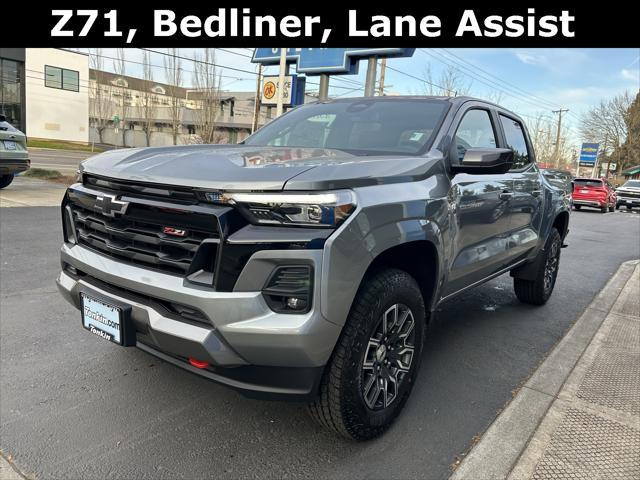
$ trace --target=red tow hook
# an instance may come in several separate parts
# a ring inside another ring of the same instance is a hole
[[[206,368],[210,365],[208,362],[202,361],[189,357],[188,362],[193,366],[197,368],[202,369]]]

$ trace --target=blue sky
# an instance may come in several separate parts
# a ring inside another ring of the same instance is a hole
[[[444,69],[453,67],[473,96],[494,99],[499,96],[501,104],[527,117],[542,114],[552,116],[551,111],[560,107],[570,109],[569,114],[564,117],[572,132],[573,141],[579,142],[576,129],[581,113],[603,100],[628,90],[634,95],[640,87],[640,49],[417,49],[412,58],[390,59],[388,65],[407,74],[387,70],[386,81],[387,91],[400,94],[425,94],[425,83],[408,75],[425,79],[428,68],[435,84]],[[353,90],[363,86],[366,64],[361,62],[359,75],[332,77],[330,95],[356,96],[362,95],[362,90]],[[216,50],[216,60],[218,64],[249,71],[256,71],[256,66],[250,62],[251,48]],[[255,75],[223,68],[223,90],[246,91],[255,90]],[[133,62],[142,60],[142,50],[128,49],[125,57],[132,62],[127,64],[127,74],[141,77],[141,67]],[[192,63],[184,61],[185,87],[191,83]],[[163,55],[151,54],[151,63],[162,67]],[[154,79],[160,82],[165,80],[162,68],[154,68]],[[179,55],[192,58],[197,49],[180,49]],[[115,49],[103,49],[105,57],[115,57]],[[104,57],[104,67],[111,70],[113,61]],[[268,67],[265,74],[277,74],[277,67]],[[310,84],[308,90],[318,89]]]

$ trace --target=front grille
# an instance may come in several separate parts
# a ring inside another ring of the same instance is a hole
[[[125,196],[121,196],[120,200],[129,202],[124,214],[105,215],[96,204],[96,196],[99,192],[75,189],[71,187],[68,196],[68,209],[72,218],[76,239],[79,244],[114,258],[128,260],[126,262],[176,275],[184,275],[191,273],[192,263],[203,241],[207,240],[208,248],[219,239],[217,216],[202,210],[170,204],[166,206],[159,202]],[[211,255],[199,270],[213,271],[215,255]],[[184,236],[170,235],[167,231]]]
[[[634,192],[619,191],[618,194],[617,192],[618,197],[627,198],[636,198],[640,199],[640,193]]]

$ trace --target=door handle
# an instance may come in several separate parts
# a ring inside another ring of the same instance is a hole
[[[502,200],[509,200],[513,197],[514,193],[510,191],[506,190],[499,194],[499,199]]]

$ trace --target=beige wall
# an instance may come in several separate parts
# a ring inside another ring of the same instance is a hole
[[[28,137],[79,142],[88,142],[89,136],[89,99],[88,93],[89,75],[88,56],[57,49],[26,49],[25,69],[26,97],[26,125]],[[45,87],[45,65],[79,71],[79,92]]]

